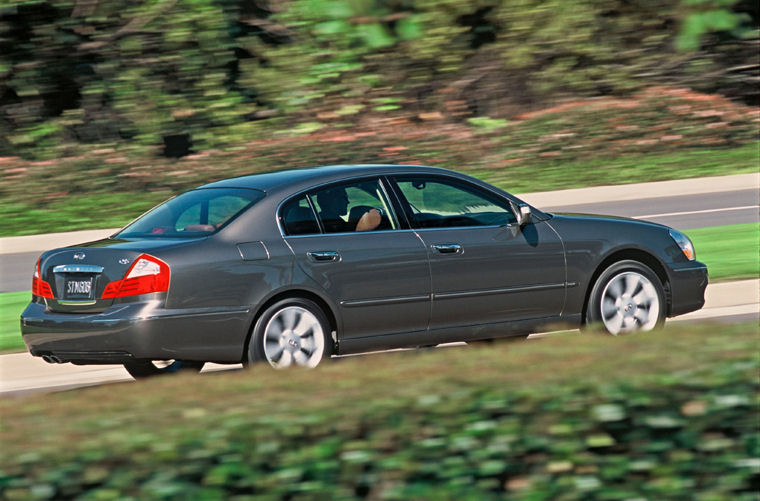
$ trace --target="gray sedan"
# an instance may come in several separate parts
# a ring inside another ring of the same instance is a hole
[[[180,195],[154,208],[108,239],[45,252],[38,261],[33,278],[33,298],[21,317],[22,336],[31,354],[53,363],[123,364],[135,378],[184,369],[199,370],[205,362],[228,363],[264,362],[278,368],[295,365],[313,367],[330,355],[453,342],[524,336],[548,326],[598,324],[612,334],[654,329],[667,318],[701,308],[708,277],[688,238],[678,231],[653,223],[602,216],[546,214],[507,193],[466,175],[433,167],[377,166],[335,166],[285,171],[241,177],[208,184]]]

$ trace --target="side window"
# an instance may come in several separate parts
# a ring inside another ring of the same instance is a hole
[[[397,178],[396,183],[408,203],[411,210],[412,227],[417,228],[436,228],[478,226],[492,226],[510,224],[517,221],[507,202],[474,186],[454,180],[414,176]]]
[[[305,195],[303,195],[287,202],[281,209],[281,222],[286,235],[295,235],[316,234],[320,234],[320,229],[314,214]]]
[[[312,200],[316,208],[325,233],[337,233],[361,231],[376,231],[394,229],[399,228],[384,190],[378,179],[372,179],[334,185],[315,191],[312,195]]]

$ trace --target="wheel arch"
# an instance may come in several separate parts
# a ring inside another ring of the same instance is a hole
[[[652,254],[644,250],[630,248],[632,249],[623,249],[615,251],[606,257],[599,263],[587,284],[585,292],[582,313],[582,322],[585,326],[587,322],[587,310],[591,292],[600,275],[610,266],[617,262],[629,260],[638,262],[648,267],[656,274],[662,285],[665,294],[666,310],[666,316],[670,316],[672,304],[670,281],[664,265]]]
[[[241,355],[241,361],[245,361],[247,351],[256,323],[265,310],[275,303],[285,299],[307,299],[312,301],[318,305],[326,317],[330,325],[331,332],[338,332],[337,316],[326,300],[314,292],[304,289],[289,289],[289,290],[278,292],[260,304],[257,308],[250,322],[244,345],[243,344]],[[331,336],[334,352],[337,353],[337,341]]]

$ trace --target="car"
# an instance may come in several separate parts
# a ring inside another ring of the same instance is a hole
[[[313,367],[333,355],[520,336],[558,325],[577,327],[596,323],[613,335],[661,326],[666,318],[702,308],[708,277],[706,266],[696,260],[693,245],[684,234],[660,224],[617,217],[546,213],[478,179],[440,168],[405,165],[360,165],[305,168],[245,176],[209,183],[160,204],[107,239],[43,252],[34,269],[32,300],[21,316],[22,337],[31,354],[52,363],[121,364],[136,378],[182,370],[200,370],[204,363],[264,363],[276,368],[295,366]]]

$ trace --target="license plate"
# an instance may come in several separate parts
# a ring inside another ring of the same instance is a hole
[[[82,280],[74,279],[66,280],[65,289],[65,293],[64,295],[66,299],[90,299],[92,290],[92,278]]]

